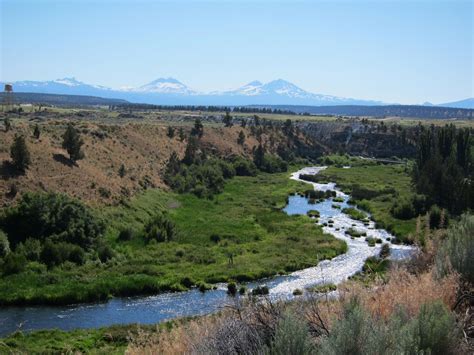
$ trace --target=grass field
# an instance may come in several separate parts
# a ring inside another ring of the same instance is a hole
[[[104,237],[113,248],[115,255],[109,262],[91,261],[82,266],[66,263],[50,270],[37,263],[29,263],[25,272],[0,278],[0,303],[4,305],[11,304],[62,304],[103,300],[113,296],[124,296],[154,293],[169,290],[184,290],[191,284],[224,282],[230,280],[247,281],[316,265],[319,260],[336,256],[346,250],[346,244],[326,234],[306,216],[288,216],[281,210],[289,193],[306,189],[307,185],[289,179],[289,173],[275,174],[261,174],[256,177],[236,177],[227,183],[223,192],[211,200],[199,199],[193,195],[178,195],[157,189],[149,190],[124,205],[97,210],[109,226]],[[146,243],[142,235],[144,225],[155,212],[166,210],[177,227],[177,237],[171,243]],[[121,228],[132,228],[135,232],[132,240],[124,242],[116,239]],[[233,263],[228,262],[232,254]]]
[[[333,165],[328,168],[320,173],[329,179],[328,180],[336,182],[338,186],[348,193],[352,193],[354,189],[362,190],[362,194],[368,195],[366,198],[358,198],[354,195],[354,200],[358,206],[370,212],[375,221],[382,227],[390,231],[403,241],[412,239],[414,233],[416,228],[416,219],[402,220],[395,218],[391,215],[390,210],[393,205],[397,200],[408,199],[415,193],[411,184],[411,178],[408,173],[407,168],[403,165],[377,165],[369,161],[363,161],[359,159],[356,164],[349,169],[340,168]]]

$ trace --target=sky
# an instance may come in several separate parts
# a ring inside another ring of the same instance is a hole
[[[218,1],[84,0],[1,0],[0,46],[0,81],[49,80],[72,76],[81,81],[115,88],[142,85],[160,77],[174,77],[195,90],[208,91],[235,88],[254,80],[267,81],[282,78],[314,93],[409,104],[426,102],[441,103],[474,97],[473,1],[450,0],[392,1],[318,1],[222,0]]]

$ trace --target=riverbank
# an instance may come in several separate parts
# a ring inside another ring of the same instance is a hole
[[[394,206],[397,202],[404,201],[411,199],[416,193],[413,187],[409,169],[402,165],[381,165],[367,160],[355,159],[355,161],[348,160],[344,161],[345,167],[341,164],[333,164],[320,173],[322,179],[333,181],[344,192],[351,194],[353,202],[360,208],[369,212],[379,228],[385,229],[392,233],[403,243],[412,243],[416,237],[416,228],[417,218],[402,219],[394,217],[391,211]]]
[[[320,216],[324,231],[333,235],[341,242],[350,247],[347,252],[332,259],[320,262],[318,266],[305,268],[294,272],[287,276],[281,276],[270,279],[260,279],[258,283],[245,285],[251,289],[263,284],[267,285],[272,300],[291,299],[310,287],[340,283],[361,270],[367,258],[378,256],[383,241],[389,246],[391,237],[386,231],[376,229],[373,222],[354,221],[339,208],[334,208],[334,200],[340,201],[342,207],[346,206],[349,196],[335,189],[333,183],[324,185],[315,183],[311,183],[316,191],[332,190],[338,196],[314,203],[298,194],[291,195],[283,211],[292,218],[301,217],[308,219],[307,212],[311,210],[317,210]],[[52,328],[70,329],[98,327],[110,324],[125,323],[154,323],[175,318],[213,313],[233,302],[233,298],[228,296],[224,285],[220,285],[218,289],[202,293],[197,290],[172,294],[166,294],[140,298],[116,299],[103,304],[81,305],[61,308],[41,307],[31,307],[24,312],[13,309],[0,311],[0,316],[10,322],[16,320],[26,324],[25,330]],[[412,248],[392,244],[390,248],[395,259],[406,257]],[[299,174],[316,174],[324,168],[305,168],[291,174],[291,180],[299,181]],[[345,232],[355,227],[368,238],[355,238]],[[15,326],[12,322],[9,327],[1,326],[0,331],[4,334],[14,331]],[[309,220],[313,228],[320,230],[321,226],[314,225],[315,219]],[[380,240],[380,244],[370,244],[369,239]],[[318,261],[320,257],[315,251],[312,257]]]
[[[107,262],[88,262],[81,266],[66,263],[61,266],[48,269],[34,262],[28,263],[25,271],[17,274],[5,276],[0,279],[0,302],[3,306],[40,304],[59,305],[107,300],[113,297],[152,294],[168,291],[184,291],[195,285],[205,285],[232,280],[239,281],[249,281],[302,269],[318,264],[320,260],[329,259],[346,251],[346,245],[315,226],[307,216],[288,216],[281,211],[289,194],[306,190],[309,185],[288,179],[290,173],[270,174],[262,173],[255,177],[236,177],[226,183],[223,193],[216,195],[213,200],[201,199],[189,194],[180,195],[155,189],[150,190],[126,203],[116,207],[108,207],[96,212],[107,222],[108,228],[104,237],[114,254]],[[159,210],[166,210],[177,227],[177,236],[173,241],[166,243],[147,243],[142,235],[144,224]],[[130,240],[118,240],[119,230],[130,228],[134,233]]]

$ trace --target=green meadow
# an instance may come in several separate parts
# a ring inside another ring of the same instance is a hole
[[[22,304],[64,304],[105,300],[114,296],[123,296],[185,290],[192,286],[203,285],[205,289],[209,284],[233,280],[239,282],[254,280],[277,274],[281,274],[316,265],[319,260],[330,258],[346,251],[346,244],[325,233],[306,216],[289,216],[281,211],[289,194],[306,190],[308,185],[290,180],[289,173],[270,174],[262,173],[255,177],[235,177],[227,182],[223,192],[210,199],[202,199],[190,194],[177,194],[156,189],[150,190],[118,206],[96,209],[96,213],[104,220],[108,227],[104,237],[113,250],[113,257],[105,263],[91,257],[85,264],[80,266],[68,262],[50,269],[36,262],[30,262],[23,272],[0,278],[0,305]],[[172,241],[160,243],[153,241],[147,242],[144,236],[144,226],[155,213],[165,211],[176,226],[177,233]],[[133,232],[130,240],[121,241],[118,237],[120,230],[129,229]]]

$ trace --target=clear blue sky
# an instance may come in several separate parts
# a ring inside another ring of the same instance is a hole
[[[191,1],[177,0],[170,2],[157,1],[67,0],[48,1],[1,0],[1,56],[0,79],[8,81],[23,80],[46,80],[72,76],[84,82],[114,87],[141,85],[159,77],[175,77],[194,89],[207,91],[233,88],[254,80],[268,81],[279,78],[288,80],[307,90],[317,93],[401,103],[418,103],[426,101],[437,103],[473,97],[473,65],[474,57],[473,32],[473,2],[456,0],[446,1],[356,1]]]

